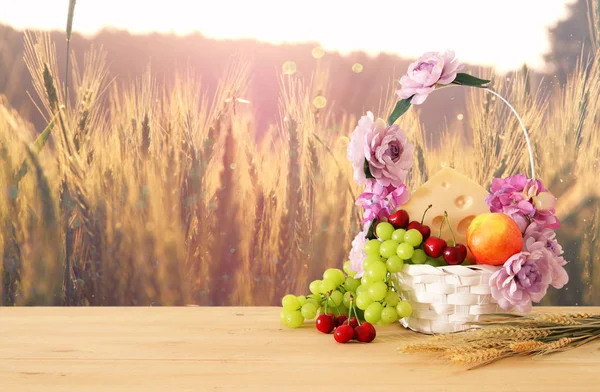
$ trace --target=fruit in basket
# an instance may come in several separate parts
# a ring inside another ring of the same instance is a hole
[[[404,238],[404,242],[407,243],[415,248],[419,246],[423,241],[423,236],[421,232],[415,229],[410,229],[405,233]]]
[[[404,229],[398,229],[394,231],[392,235],[392,240],[397,242],[400,243],[404,242],[404,237],[406,233],[406,230]]]
[[[432,208],[432,204],[430,204],[425,210],[423,213],[422,217],[421,222],[415,221],[411,221],[406,228],[407,232],[411,230],[412,229],[419,231],[422,236],[422,241],[426,240],[430,236],[431,232],[430,227],[424,224],[423,224],[427,211]]]
[[[501,265],[509,258],[522,250],[523,243],[522,234],[516,222],[510,217],[502,213],[485,213],[479,215],[473,219],[467,230],[467,245],[477,263],[491,265]]]
[[[423,249],[415,249],[412,256],[410,260],[415,264],[424,264],[427,260],[427,256]]]
[[[427,255],[433,258],[437,258],[443,255],[444,249],[448,246],[445,240],[438,237],[429,237],[424,244],[424,250]]]
[[[467,249],[465,245],[461,244],[457,244],[454,246],[447,246],[443,252],[443,257],[448,265],[458,265],[463,263],[466,258],[467,254]]]
[[[394,228],[399,229],[406,229],[409,223],[409,216],[406,210],[400,209],[395,212],[388,217],[388,222],[393,225]]]
[[[391,239],[393,233],[395,229],[393,225],[388,222],[379,222],[375,228],[375,232],[378,238],[384,241]]]

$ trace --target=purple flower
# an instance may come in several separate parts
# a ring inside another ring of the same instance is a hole
[[[536,250],[532,253],[526,252],[520,252],[510,257],[504,264],[502,268],[494,273],[490,279],[491,292],[493,297],[503,309],[509,310],[516,307],[521,312],[529,312],[532,307],[532,302],[539,302],[545,295],[548,288],[552,281],[551,253],[544,250]]]
[[[537,251],[549,252],[548,258],[551,271],[551,280],[550,284],[554,287],[558,289],[562,288],[568,281],[568,275],[566,271],[563,267],[567,264],[566,260],[562,257],[563,249],[556,239],[556,233],[552,229],[538,225],[535,221],[527,229],[524,235],[523,250],[530,253]]]
[[[414,146],[407,142],[407,136],[397,125],[387,126],[384,120],[380,119],[375,120],[372,113],[368,112],[366,116],[362,116],[352,135],[348,148],[348,157],[352,164],[354,171],[354,179],[360,185],[368,184],[364,168],[367,164],[370,173],[380,185],[399,187],[404,183],[408,170],[412,167],[413,161],[412,154]]]
[[[464,67],[455,57],[454,51],[445,51],[444,53],[432,52],[428,52],[424,54],[416,61],[410,64],[407,74],[400,79],[401,89],[397,91],[397,95],[402,99],[407,99],[412,97],[411,104],[417,105],[423,103],[427,98],[429,94],[435,90],[436,85],[446,85],[454,81],[457,75]]]
[[[502,179],[498,178],[493,179],[489,195],[487,195],[485,201],[490,207],[490,212],[502,212],[512,217],[520,228],[523,233],[531,223],[535,222],[540,226],[551,228],[558,228],[560,224],[555,214],[554,208],[556,200],[552,194],[545,188],[540,180],[529,180],[523,175],[518,174],[514,176]]]
[[[364,247],[367,240],[367,230],[364,230],[357,234],[357,235],[352,242],[352,247],[349,255],[350,265],[350,269],[356,272],[354,278],[358,279],[362,277],[364,273],[363,262],[366,257],[366,253],[364,251]]]
[[[363,223],[370,222],[374,219],[381,220],[388,217],[399,206],[407,202],[409,198],[409,193],[404,184],[396,188],[392,186],[383,186],[376,181],[372,180],[368,180],[366,189],[357,199],[356,204],[364,208]]]

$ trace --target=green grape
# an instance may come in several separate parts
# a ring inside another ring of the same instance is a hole
[[[384,282],[381,281],[371,284],[368,291],[370,296],[373,301],[380,301],[384,299],[388,290],[388,287]]]
[[[410,245],[414,248],[418,247],[422,242],[423,241],[423,237],[421,233],[418,230],[414,229],[409,229],[405,234],[404,238],[404,242],[408,243]]]
[[[348,308],[342,304],[342,305],[338,307],[337,311],[338,311],[341,316],[341,314],[345,314],[347,315],[349,311],[349,308]]]
[[[446,265],[446,262],[441,257],[440,259],[432,258],[428,257],[426,262],[424,263],[434,267],[438,267],[441,266]]]
[[[370,323],[377,323],[381,318],[383,307],[383,305],[378,302],[372,302],[365,310],[364,316],[366,321]]]
[[[331,291],[336,289],[338,285],[333,281],[328,279],[326,280],[322,280],[321,285],[322,294],[323,293],[327,293]]]
[[[296,310],[297,311],[290,312],[286,312],[286,323],[289,327],[293,328],[297,328],[303,325],[304,319],[301,312]]]
[[[301,311],[301,315],[306,319],[310,320],[316,317],[317,309],[317,308],[314,304],[310,303],[306,303],[302,306]]]
[[[370,283],[377,281],[384,281],[387,273],[386,265],[382,262],[378,263],[374,263],[368,267],[365,271],[365,275]],[[362,279],[361,282],[362,284]]]
[[[313,294],[318,294],[322,292],[321,289],[321,285],[322,281],[320,280],[313,280],[309,285],[309,291]]]
[[[382,244],[380,248],[380,252],[381,256],[387,259],[395,254],[396,254],[396,248],[398,247],[398,243],[395,241],[389,240],[385,240]]]
[[[338,307],[342,304],[343,298],[343,294],[339,291],[338,290],[334,290],[330,295],[328,302],[329,307],[336,308],[334,307]]]
[[[382,240],[387,240],[391,239],[391,237],[394,231],[394,227],[388,222],[381,222],[376,226],[375,230],[377,237]]]
[[[372,282],[371,281],[368,276],[364,275],[363,276],[361,279],[361,285],[367,286],[368,285]]]
[[[369,290],[370,284],[368,283],[366,284],[362,284],[356,289],[356,293],[357,297],[359,294],[366,293],[364,294],[368,293],[368,288]]]
[[[400,300],[396,306],[396,310],[399,318],[403,318],[408,317],[412,314],[412,307],[408,301],[402,300],[401,302]]]
[[[381,322],[385,325],[387,325],[396,321],[398,317],[397,311],[395,307],[391,306],[387,306],[382,310],[381,315]]]
[[[325,281],[329,280],[333,282],[334,282],[335,286],[336,287],[340,286],[344,281],[345,279],[343,271],[342,271],[338,269],[330,268],[325,270],[323,274],[323,280]]]
[[[399,297],[397,292],[393,291],[388,291],[384,299],[385,303],[389,306],[395,307],[398,303],[399,301]]]
[[[348,279],[347,277],[344,283],[344,288],[345,290],[355,292],[358,287],[361,283],[360,280],[359,280],[352,278],[349,277]]]
[[[320,302],[313,298],[307,298],[306,302],[305,304],[309,303],[314,305],[317,309],[320,305]]]
[[[391,238],[392,240],[397,242],[400,243],[404,242],[404,238],[406,231],[405,229],[398,229],[394,231]]]
[[[343,265],[343,270],[348,276],[353,277],[356,275],[356,272],[351,269],[351,263],[350,261],[346,261]]]
[[[376,255],[368,255],[363,261],[363,269],[366,269],[370,264],[383,261],[383,260],[378,254]]]
[[[387,270],[391,273],[396,273],[401,271],[403,267],[404,263],[404,262],[401,258],[396,255],[393,255],[393,256],[387,259],[386,264]]]
[[[411,259],[412,256],[414,252],[414,248],[409,244],[405,242],[406,243],[399,244],[396,251],[398,257],[399,256],[401,259],[406,260]]]
[[[364,252],[368,255],[379,255],[379,250],[381,243],[382,242],[376,239],[372,239],[372,240],[367,241],[364,246]]]
[[[343,298],[342,302],[345,307],[349,308],[352,299],[355,295],[354,292],[348,291],[343,294]]]
[[[425,263],[428,257],[424,251],[425,250],[419,249],[415,249],[413,254],[411,258],[414,264],[421,264]]]
[[[298,302],[299,300],[299,305],[302,306],[306,303],[307,299],[305,296],[297,296]]]
[[[294,311],[299,309],[300,305],[299,301],[296,296],[289,294],[282,298],[282,305],[284,310],[287,311]]]
[[[360,309],[365,310],[368,306],[372,304],[373,302],[368,293],[360,293],[362,294],[357,294],[356,301],[355,300],[356,306]]]
[[[280,321],[283,325],[287,326],[287,322],[286,313],[284,310],[281,310],[280,313]]]

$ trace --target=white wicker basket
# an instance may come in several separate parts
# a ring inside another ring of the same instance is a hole
[[[393,276],[394,285],[401,298],[408,301],[413,309],[412,315],[399,321],[403,326],[415,331],[430,334],[456,332],[469,328],[468,322],[476,321],[481,314],[494,313],[501,310],[491,295],[489,281],[492,274],[501,267],[480,265],[464,266],[450,266],[436,267],[424,265],[405,265],[402,271]]]
[[[477,321],[480,315],[507,311],[501,309],[491,294],[489,281],[493,273],[499,270],[502,266],[474,265],[462,265],[435,267],[426,264],[416,265],[407,264],[403,267],[402,271],[393,275],[392,281],[401,298],[409,302],[414,310],[411,316],[401,319],[400,323],[405,327],[415,331],[428,334],[447,333],[456,332],[470,328],[469,322]],[[535,171],[532,147],[527,130],[522,120],[512,105],[503,97],[489,88],[482,88],[497,97],[508,106],[517,119],[525,137],[529,159],[531,178],[535,178]]]

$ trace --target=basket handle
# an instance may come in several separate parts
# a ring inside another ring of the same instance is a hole
[[[451,84],[443,86],[439,88],[443,88],[452,86],[456,86],[473,87],[480,88],[492,94],[500,99],[504,103],[508,106],[517,119],[520,125],[524,135],[526,142],[529,158],[531,176],[531,180],[536,178],[534,161],[533,150],[528,132],[521,118],[515,109],[506,99],[496,92],[489,88],[485,87],[478,87],[474,86]]]

